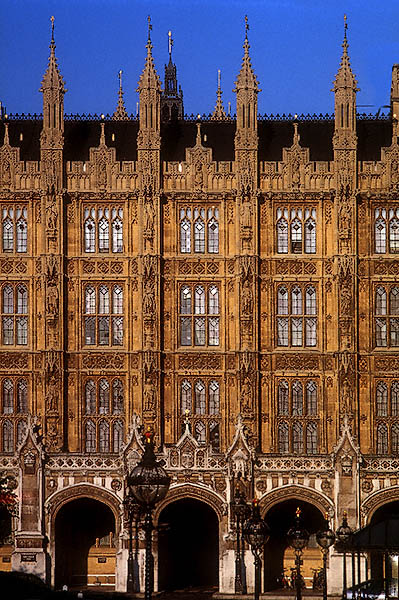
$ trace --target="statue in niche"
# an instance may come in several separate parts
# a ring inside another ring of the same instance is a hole
[[[253,311],[253,300],[252,293],[249,280],[247,278],[244,282],[242,289],[242,310],[243,314],[247,315],[251,315]]]
[[[9,185],[11,182],[11,173],[10,164],[8,160],[6,160],[3,166],[3,182],[5,185]]]
[[[54,231],[57,227],[58,214],[56,206],[56,196],[54,184],[49,187],[47,198],[48,198],[47,203],[46,209],[47,219],[47,228]]]
[[[58,315],[59,304],[58,299],[58,291],[56,287],[52,286],[51,285],[48,289],[47,294],[47,312],[49,315],[56,316]]]
[[[252,214],[251,210],[250,195],[249,187],[248,185],[244,194],[243,192],[242,198],[240,215],[241,217],[241,223],[242,227],[247,228],[251,228],[251,220]]]
[[[352,406],[353,392],[349,378],[345,377],[342,382],[342,410],[345,414],[352,413]]]
[[[195,169],[194,182],[196,187],[198,188],[202,187],[203,183],[203,178],[202,163],[199,161],[195,163]]]
[[[252,386],[249,378],[247,377],[246,377],[243,382],[241,389],[242,403],[242,408],[244,412],[249,412],[252,408]]]
[[[144,410],[147,411],[151,411],[155,410],[156,403],[155,402],[155,392],[154,388],[152,384],[146,384],[144,390]]]
[[[155,299],[153,290],[150,290],[145,293],[144,298],[143,309],[144,313],[149,314],[154,314],[155,312]]]

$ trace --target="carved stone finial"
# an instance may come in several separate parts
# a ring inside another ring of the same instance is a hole
[[[168,51],[170,59],[171,61],[172,52],[173,42],[172,33],[169,29],[168,34]]]
[[[334,83],[333,91],[337,93],[337,90],[341,88],[345,89],[349,89],[356,92],[360,90],[357,87],[357,81],[352,71],[352,70],[348,53],[348,48],[349,46],[347,38],[347,27],[346,16],[345,14],[344,37],[342,45],[343,51],[341,59],[340,64]]]
[[[222,96],[221,85],[221,73],[220,69],[218,69],[218,73],[217,98],[216,104],[212,115],[212,119],[217,120],[226,118],[226,114],[224,110],[223,104],[221,96]]]
[[[5,122],[4,126],[5,126],[4,138],[3,145],[4,146],[8,146],[9,144],[9,135],[8,126],[8,122]]]
[[[112,117],[116,120],[128,120],[129,118],[126,109],[123,97],[122,79],[122,75],[123,71],[119,69],[118,76],[119,81],[118,102],[117,107]]]
[[[139,92],[144,89],[154,89],[160,92],[161,86],[158,74],[156,72],[152,55],[151,31],[152,29],[151,19],[148,15],[148,38],[146,46],[147,50],[147,55],[146,59],[145,66],[139,80],[138,85],[137,91]]]

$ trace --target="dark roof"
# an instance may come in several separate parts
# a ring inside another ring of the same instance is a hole
[[[359,530],[353,534],[351,542],[349,546],[349,550],[363,551],[372,550],[384,552],[387,551],[399,551],[399,516],[391,516],[391,517],[379,522],[371,524]]]
[[[90,147],[98,147],[100,138],[100,121],[76,117],[65,120],[65,136],[64,157],[65,161],[88,161]],[[391,145],[392,125],[388,118],[366,118],[357,119],[358,151],[358,159],[362,161],[379,161],[382,147]],[[293,120],[277,120],[264,118],[258,121],[259,149],[259,161],[282,161],[282,148],[292,146],[293,137]],[[185,148],[194,147],[196,138],[196,124],[194,119],[169,121],[161,125],[161,161],[185,161]],[[334,130],[334,121],[330,119],[319,120],[299,120],[298,125],[301,146],[310,148],[310,161],[333,161],[332,139]],[[206,147],[212,148],[213,159],[217,161],[234,161],[234,140],[236,125],[234,118],[223,121],[205,120],[201,122],[202,143]],[[10,145],[20,148],[20,156],[23,161],[40,161],[40,134],[43,121],[39,118],[19,118],[15,116],[9,122]],[[116,157],[118,161],[137,161],[137,136],[139,124],[137,120],[121,121],[105,119],[105,134],[107,146],[116,148]],[[4,136],[4,124],[0,119],[0,145]],[[111,140],[114,133],[115,140]]]

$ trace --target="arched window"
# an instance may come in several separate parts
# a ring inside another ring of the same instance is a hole
[[[392,426],[391,435],[391,451],[396,454],[399,453],[399,424],[395,422]]]
[[[108,453],[110,450],[109,446],[110,438],[110,428],[109,423],[105,421],[101,421],[99,425],[99,451],[102,453]]]
[[[109,252],[109,223],[107,218],[103,217],[99,220],[98,225],[99,247],[99,252]]]
[[[27,314],[28,310],[28,295],[26,286],[20,283],[17,287],[17,313],[20,314]]]
[[[397,287],[392,287],[390,293],[390,314],[393,315],[398,315],[399,313],[399,288]]]
[[[14,226],[13,222],[10,217],[3,220],[2,228],[3,246],[3,252],[12,252],[14,249]]]
[[[385,218],[378,217],[381,209],[376,209],[375,232],[375,253],[386,253],[386,222]],[[385,214],[387,212],[383,209]]]
[[[205,314],[205,290],[203,286],[199,285],[195,287],[195,314]]]
[[[289,387],[287,381],[284,380],[279,382],[278,389],[278,415],[289,415]]]
[[[277,253],[288,253],[288,224],[286,219],[280,218],[277,222]]]
[[[303,452],[303,428],[302,424],[298,422],[294,422],[292,430],[293,430],[293,453],[296,454],[302,454]]]
[[[211,447],[214,452],[219,452],[220,448],[219,426],[219,423],[215,422],[216,421],[211,421],[209,425],[209,439]]]
[[[110,310],[109,301],[109,291],[107,286],[103,285],[101,285],[99,289],[99,313],[102,314],[109,314]]]
[[[302,292],[300,287],[295,285],[292,289],[291,293],[292,303],[292,314],[299,315],[301,315],[303,311],[302,308]]]
[[[399,382],[397,381],[396,381],[392,383],[391,388],[391,415],[394,416],[399,416]]]
[[[215,315],[219,314],[219,292],[217,286],[213,285],[212,284],[209,288],[209,314]]]
[[[302,253],[302,223],[297,217],[291,223],[291,253]]]
[[[208,232],[208,253],[219,253],[219,226],[218,221],[213,216],[208,222],[207,228]],[[209,213],[211,213],[213,209],[208,209],[208,219],[209,217]]]
[[[86,286],[85,291],[85,313],[88,314],[95,314],[96,312],[96,295],[94,287],[90,286]]]
[[[316,224],[313,218],[309,218],[305,223],[305,253],[316,253]]]
[[[278,289],[278,302],[277,311],[279,315],[288,315],[288,292],[286,287],[282,286],[281,285]]]
[[[198,380],[195,384],[195,414],[206,414],[206,405],[205,386],[202,380]]]
[[[15,451],[14,450],[14,434],[13,427],[12,423],[8,420],[3,421],[3,451],[7,453]]]
[[[17,446],[19,447],[22,443],[24,441],[27,429],[27,424],[25,420],[19,420],[17,426]]]
[[[199,444],[200,443],[206,443],[206,429],[205,425],[202,421],[198,421],[195,426],[195,437]]]
[[[6,285],[3,289],[3,313],[10,314],[14,313],[14,291],[12,286],[8,285]]]
[[[377,412],[377,416],[388,416],[388,401],[387,386],[385,382],[379,381],[376,388]]]
[[[306,427],[306,444],[307,454],[317,454],[318,450],[318,446],[317,425],[315,422],[309,422]]]
[[[287,454],[289,451],[289,431],[287,422],[283,422],[279,424],[278,429],[278,441],[279,453],[283,454]]]
[[[192,410],[192,387],[189,381],[184,379],[181,384],[181,412],[183,415],[187,413],[187,414],[191,414]]]
[[[204,209],[194,208],[194,251],[197,253],[205,253],[205,226],[204,219],[205,213]]]
[[[117,419],[114,423],[113,428],[113,452],[117,453],[121,451],[123,444],[123,425],[122,421],[118,420]]]
[[[27,252],[27,223],[25,218],[20,218],[17,222],[16,226],[16,230],[17,236],[16,235],[17,247],[17,252],[22,253]]]
[[[84,223],[84,240],[85,252],[90,253],[95,253],[95,224],[93,218],[87,218]]]
[[[292,416],[299,416],[303,415],[303,393],[302,384],[298,381],[294,381],[292,385]]]
[[[386,315],[387,313],[387,297],[386,290],[382,287],[378,287],[376,291],[376,314],[379,315]]]
[[[115,379],[112,384],[112,388],[113,410],[113,414],[123,414],[124,406],[123,385],[121,379]]]
[[[113,287],[112,296],[112,310],[113,314],[123,314],[123,291],[121,287],[122,286],[117,285]]]
[[[377,454],[387,454],[388,452],[388,432],[387,427],[384,423],[380,423],[377,427]]]
[[[399,252],[399,218],[392,218],[389,223],[389,244],[391,253],[395,253]]]
[[[308,381],[306,385],[306,397],[307,415],[317,415],[317,384],[313,381]]]
[[[215,415],[220,413],[220,402],[219,385],[217,381],[214,380],[209,383],[209,414]]]
[[[305,298],[305,311],[307,315],[316,315],[317,313],[316,300],[316,291],[314,287],[312,286],[308,286],[306,287]]]
[[[85,410],[86,414],[96,414],[96,392],[95,385],[93,380],[88,380],[85,385]]]
[[[200,346],[205,345],[206,341],[206,333],[205,324],[206,322],[204,317],[195,317],[194,322],[194,334],[195,344]],[[201,315],[205,314],[205,290],[203,286],[195,286],[195,297],[194,309],[196,315]]]
[[[190,314],[192,313],[191,302],[191,288],[188,286],[182,286],[181,291],[181,311],[180,309],[181,314]]]
[[[85,425],[85,451],[89,453],[90,452],[96,452],[96,428],[94,423],[90,420],[88,420]]]
[[[22,379],[18,381],[17,386],[17,413],[28,413],[27,390],[27,385],[26,381]]]
[[[180,251],[183,253],[191,253],[191,226],[190,222],[188,218],[184,217],[180,223]],[[182,213],[186,212],[182,209]]]
[[[386,347],[387,345],[387,326],[386,319],[376,318],[375,321],[375,326],[376,346],[379,347]]]
[[[99,383],[99,414],[109,414],[109,382],[105,379],[101,379]]]
[[[112,252],[117,253],[121,253],[123,250],[123,224],[121,219],[118,217],[112,221]]]
[[[3,388],[2,392],[3,400],[3,414],[12,414],[14,411],[14,389],[12,381],[9,379],[5,379],[3,382]]]

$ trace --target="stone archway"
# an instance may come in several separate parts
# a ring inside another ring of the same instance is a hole
[[[374,514],[380,508],[390,503],[399,501],[399,486],[394,486],[389,489],[378,491],[372,494],[363,502],[362,507],[362,512],[365,518],[365,524],[370,524]]]
[[[185,484],[172,487],[165,498],[156,508],[154,512],[154,522],[157,523],[161,512],[162,512],[167,505],[178,500],[188,498],[197,499],[209,505],[215,512],[221,525],[224,514],[224,500],[215,493],[203,487],[190,484]]]
[[[81,484],[63,489],[51,496],[46,503],[48,518],[48,526],[52,564],[52,582],[57,588],[63,585],[83,587],[89,583],[94,584],[99,583],[107,589],[112,589],[115,584],[115,551],[120,529],[120,518],[119,499],[108,491],[89,484]],[[64,548],[73,547],[73,560],[62,566],[62,561],[58,558],[70,555]]]
[[[219,520],[215,511],[209,504],[199,499],[187,497],[169,502],[160,513],[158,519],[159,532],[158,537],[158,589],[167,591],[199,588],[218,589],[219,553]]]
[[[308,588],[312,586],[313,569],[321,566],[321,554],[315,539],[315,533],[324,525],[324,513],[331,506],[317,494],[305,494],[303,489],[298,486],[292,486],[270,493],[261,500],[261,511],[271,530],[269,541],[265,548],[264,574],[265,578],[265,592],[282,588],[282,574],[289,576],[294,565],[294,551],[288,547],[287,533],[289,528],[295,524],[295,513],[298,506],[301,511],[301,520],[303,527],[307,529],[310,535],[309,544],[303,555],[303,575]]]

